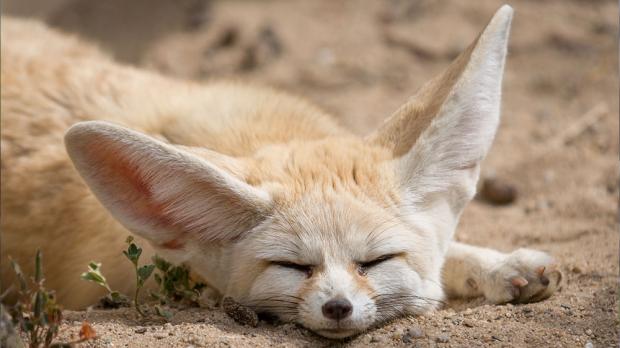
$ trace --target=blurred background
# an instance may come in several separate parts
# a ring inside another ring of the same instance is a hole
[[[488,0],[482,1],[376,0],[242,0],[220,1],[198,0],[44,0],[4,0],[1,4],[3,14],[39,18],[53,26],[98,43],[120,61],[184,79],[201,80],[235,78],[282,88],[313,100],[358,134],[368,133],[395,110],[426,81],[443,70],[457,54],[469,44],[501,5],[508,2],[515,10],[504,88],[502,123],[492,151],[483,166],[483,177],[497,177],[515,188],[519,199],[502,208],[477,201],[466,209],[457,238],[466,242],[508,250],[523,246],[549,251],[559,259],[566,276],[564,291],[543,305],[568,303],[582,320],[591,320],[601,331],[616,326],[615,301],[618,273],[617,199],[618,195],[618,3],[614,0]],[[559,327],[579,326],[561,311],[535,324]],[[617,334],[600,332],[598,343],[611,343]]]
[[[513,6],[516,12],[511,41],[505,92],[508,112],[513,113],[513,105],[528,104],[527,124],[518,116],[521,127],[531,124],[538,136],[545,137],[561,121],[606,97],[615,99],[617,4],[614,0],[489,0],[472,2],[419,0],[353,1],[253,0],[214,1],[206,0],[113,0],[99,1],[77,0],[3,0],[1,6],[4,14],[39,18],[54,26],[97,42],[121,61],[158,70],[169,75],[199,80],[235,76],[292,90],[309,97],[337,115],[358,132],[366,131],[394,110],[424,82],[439,72],[465,47],[472,41],[498,7],[507,2]],[[518,118],[508,114],[504,121],[509,122]],[[553,109],[561,104],[562,112]]]

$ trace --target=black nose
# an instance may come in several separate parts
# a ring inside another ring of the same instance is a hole
[[[335,320],[341,320],[346,318],[351,315],[353,307],[349,300],[345,299],[332,299],[324,304],[322,307],[322,311],[325,317]]]

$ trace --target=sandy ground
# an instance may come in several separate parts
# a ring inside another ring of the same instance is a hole
[[[86,345],[107,347],[298,346],[514,346],[617,347],[618,329],[618,155],[617,2],[602,0],[511,1],[516,11],[504,86],[503,120],[494,146],[483,167],[483,176],[495,176],[518,188],[518,200],[512,205],[497,208],[476,199],[465,211],[456,239],[508,251],[522,246],[549,251],[560,261],[564,276],[563,290],[544,302],[526,305],[489,306],[480,301],[450,302],[445,309],[424,317],[399,319],[380,328],[342,342],[329,341],[293,325],[277,325],[261,322],[257,328],[242,327],[216,308],[178,310],[167,325],[159,320],[139,320],[132,310],[67,312],[60,339],[68,339],[77,334],[81,321],[88,318],[101,338]],[[362,135],[372,129],[410,96],[425,81],[442,70],[458,52],[469,43],[503,1],[320,1],[231,1],[225,2],[171,1],[54,1],[42,7],[31,1],[12,0],[1,4],[5,12],[38,16],[59,27],[95,40],[121,60],[183,78],[202,80],[233,77],[275,86],[306,96],[339,117],[342,122]]]

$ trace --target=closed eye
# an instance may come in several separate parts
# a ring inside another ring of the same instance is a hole
[[[365,262],[359,262],[358,265],[358,271],[361,275],[365,275],[369,269],[389,260],[401,255],[400,253],[396,253],[392,254],[389,254],[383,255],[371,261]]]
[[[307,277],[311,276],[313,272],[313,266],[311,265],[297,264],[292,262],[286,261],[271,261],[271,264],[274,265],[281,267],[295,270],[301,272],[305,273]]]

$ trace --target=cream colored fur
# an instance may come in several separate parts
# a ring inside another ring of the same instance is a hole
[[[120,253],[129,232],[142,238],[148,254],[156,252],[175,262],[185,262],[221,294],[229,295],[252,307],[301,324],[327,337],[347,337],[398,315],[422,313],[437,307],[446,293],[452,296],[484,296],[492,303],[541,300],[553,294],[562,279],[549,255],[525,248],[508,254],[451,241],[463,208],[474,196],[480,163],[491,145],[499,120],[502,75],[512,10],[504,5],[474,43],[440,76],[432,81],[375,132],[363,140],[338,126],[326,113],[302,99],[265,88],[227,82],[204,85],[175,80],[113,62],[94,47],[33,22],[6,18],[2,19],[2,287],[12,281],[6,257],[10,255],[26,267],[39,247],[45,255],[47,283],[58,291],[59,301],[69,308],[79,308],[94,303],[102,291],[78,278],[89,260],[101,261],[113,289],[131,292],[132,270]],[[331,299],[347,299],[353,307],[350,316],[336,320],[325,316],[322,306]],[[360,265],[389,256],[365,268]]]

